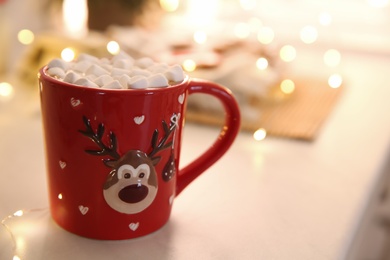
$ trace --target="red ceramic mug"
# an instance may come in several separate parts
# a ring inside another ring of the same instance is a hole
[[[148,89],[114,90],[82,87],[57,80],[47,75],[45,66],[38,72],[45,145],[49,196],[51,215],[60,226],[73,233],[90,238],[109,240],[128,239],[146,235],[159,229],[168,221],[174,198],[192,181],[220,158],[230,147],[239,131],[240,115],[236,101],[229,90],[212,82],[186,78],[182,83],[164,88]],[[226,112],[225,124],[213,145],[186,167],[178,169],[180,157],[181,137],[185,116],[187,96],[194,93],[202,93],[212,95],[221,101]]]

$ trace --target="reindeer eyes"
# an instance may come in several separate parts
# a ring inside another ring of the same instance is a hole
[[[130,179],[131,177],[135,178],[139,178],[141,179],[146,177],[146,179],[148,179],[150,174],[150,167],[146,164],[142,164],[135,168],[133,166],[126,164],[119,167],[119,169],[117,171],[117,176],[119,180],[124,178],[125,179]]]

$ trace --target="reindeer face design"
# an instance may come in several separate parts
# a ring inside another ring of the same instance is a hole
[[[86,117],[83,118],[86,129],[78,131],[88,137],[102,149],[100,150],[86,150],[87,153],[94,155],[108,155],[113,158],[104,160],[104,164],[108,167],[112,169],[108,175],[103,186],[103,196],[108,205],[113,209],[119,212],[127,214],[134,214],[142,211],[151,205],[156,196],[158,188],[158,178],[156,173],[155,166],[162,159],[158,156],[154,156],[160,151],[169,148],[173,148],[173,138],[169,143],[168,141],[177,124],[177,117],[175,114],[171,119],[171,124],[169,128],[165,121],[162,122],[165,134],[161,141],[158,141],[159,134],[157,128],[154,132],[151,141],[152,151],[148,154],[139,150],[131,150],[127,152],[121,157],[117,152],[117,143],[115,134],[111,132],[109,135],[110,141],[110,145],[104,144],[102,140],[104,133],[104,128],[103,124],[99,124],[95,133],[89,121]],[[166,165],[174,165],[173,156],[172,155]],[[164,181],[169,181],[172,176],[167,179],[166,174],[162,177]],[[175,170],[170,170],[171,174],[174,174]]]
[[[154,163],[144,152],[137,150],[131,150],[124,155],[120,160],[113,162],[106,162],[106,164],[113,169],[107,178],[103,188],[103,194],[106,201],[110,207],[120,212],[130,214],[137,213],[148,207],[153,201],[157,193],[157,178],[154,166]]]

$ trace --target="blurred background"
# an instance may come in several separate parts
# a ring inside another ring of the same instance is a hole
[[[113,55],[124,50],[136,58],[148,56],[160,62],[181,64],[190,76],[213,80],[230,88],[238,99],[243,116],[242,129],[255,133],[255,138],[262,139],[266,134],[312,141],[317,134],[319,128],[349,81],[343,77],[343,58],[346,53],[356,53],[366,55],[390,56],[390,0],[341,0],[337,1],[309,0],[130,0],[48,0],[44,1],[30,0],[0,0],[0,96],[11,96],[14,85],[35,88],[37,70],[53,58],[60,57],[69,61],[75,59],[79,53],[87,53],[102,57]],[[210,124],[220,124],[222,110],[218,104],[203,97],[191,97],[189,118],[194,121]]]
[[[368,96],[374,84],[376,90],[387,87],[386,76],[376,81],[371,74],[377,64],[390,64],[390,0],[158,0],[0,0],[0,123],[6,123],[9,117],[4,116],[24,109],[34,116],[39,117],[39,101],[37,75],[39,69],[52,59],[59,57],[71,62],[81,53],[87,53],[101,57],[109,57],[123,51],[127,52],[135,58],[148,56],[160,62],[180,64],[189,75],[214,81],[231,89],[237,98],[242,114],[242,131],[252,134],[255,140],[260,141],[269,136],[314,142],[319,135],[321,127],[341,96],[353,95],[352,88],[358,89],[354,97],[347,101],[348,111],[344,110],[342,124],[348,124],[351,116],[358,122],[365,106],[377,98]],[[371,231],[363,231],[364,243],[363,251],[369,253],[379,251],[389,259],[390,229],[389,196],[383,196],[383,211],[380,226],[376,220]],[[189,99],[187,120],[208,125],[219,125],[223,119],[220,104],[205,97],[192,95]],[[340,134],[338,140],[344,139],[343,135],[360,138],[357,132],[374,126],[362,122],[356,125],[365,127]],[[335,147],[335,143],[319,143],[323,146]],[[313,145],[313,150],[321,155],[321,149]],[[366,112],[363,118],[376,117]],[[21,106],[29,101],[31,106]],[[387,111],[383,111],[385,121]],[[358,64],[367,61],[365,66]],[[351,139],[345,138],[348,145]],[[18,102],[12,102],[21,96]],[[366,87],[360,91],[359,86]],[[305,163],[305,157],[300,162]]]

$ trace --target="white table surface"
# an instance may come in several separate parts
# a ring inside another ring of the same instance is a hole
[[[248,133],[240,133],[231,150],[219,161],[191,184],[175,201],[170,221],[160,230],[143,238],[121,241],[101,241],[82,238],[64,231],[53,222],[48,211],[42,131],[37,93],[23,93],[22,89],[18,88],[12,101],[0,103],[0,220],[20,209],[25,210],[25,215],[6,220],[17,246],[14,251],[10,234],[4,226],[0,226],[0,259],[11,259],[15,253],[23,260],[36,259],[187,259],[285,259],[312,260],[345,259],[367,209],[367,205],[372,199],[386,173],[387,150],[390,146],[390,108],[389,57],[383,57],[345,53],[343,57],[342,73],[346,88],[314,142],[307,142],[268,137],[259,143]],[[182,162],[186,163],[213,141],[219,131],[214,128],[188,124],[185,129]],[[307,66],[307,71],[312,70],[314,66]]]

